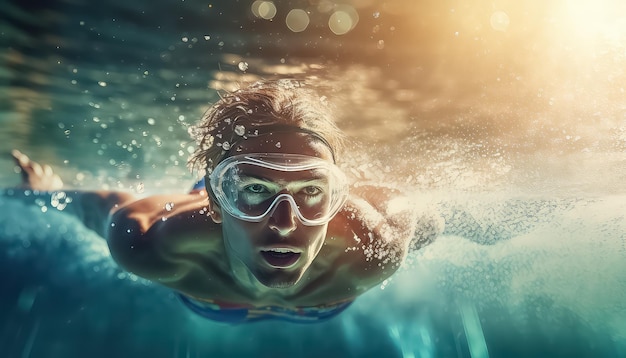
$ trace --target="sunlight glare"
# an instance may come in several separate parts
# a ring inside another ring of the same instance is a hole
[[[562,35],[576,41],[601,39],[606,40],[623,40],[626,33],[626,22],[623,20],[626,15],[626,2],[619,0],[603,0],[599,1],[587,0],[563,0],[560,4],[560,8],[557,16],[562,17],[564,27]]]

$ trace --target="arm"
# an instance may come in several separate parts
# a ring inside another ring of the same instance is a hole
[[[46,165],[42,166],[15,149],[12,155],[22,174],[22,183],[18,188],[4,190],[3,196],[14,198],[28,204],[34,204],[51,209],[55,209],[76,217],[88,228],[105,238],[109,219],[109,215],[122,206],[134,200],[132,195],[125,193],[106,191],[61,191],[63,184],[58,175],[54,174],[51,168]]]
[[[49,210],[58,210],[76,217],[88,227],[107,240],[111,255],[122,268],[141,277],[161,282],[167,285],[174,285],[189,272],[196,269],[188,263],[194,261],[189,258],[197,252],[209,252],[220,240],[205,240],[208,232],[217,232],[209,217],[203,214],[208,212],[205,190],[197,190],[190,194],[181,194],[152,196],[137,201],[131,194],[107,191],[62,191],[62,182],[49,166],[41,166],[18,151],[13,151],[13,156],[22,174],[22,183],[20,187],[4,190],[4,195],[15,198],[27,203],[47,206]]]
[[[131,203],[116,211],[111,217],[107,240],[112,257],[124,269],[141,277],[152,280],[174,287],[191,272],[202,271],[208,269],[196,263],[203,261],[212,261],[202,258],[215,251],[215,247],[220,245],[223,241],[214,239],[220,232],[218,225],[213,222],[208,214],[206,191],[202,190],[189,194],[178,194],[151,196]]]

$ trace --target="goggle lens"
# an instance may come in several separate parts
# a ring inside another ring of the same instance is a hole
[[[341,171],[333,165],[319,158],[286,154],[248,155],[229,157],[218,165],[210,177],[211,186],[221,206],[233,216],[249,221],[260,221],[275,210],[280,202],[287,200],[302,222],[306,225],[318,225],[329,221],[342,206],[347,196],[347,187],[345,177]]]

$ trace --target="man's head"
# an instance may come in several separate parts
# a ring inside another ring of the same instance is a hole
[[[312,133],[325,143],[334,154],[335,159],[343,145],[343,135],[335,123],[331,108],[325,96],[321,96],[312,88],[306,86],[302,81],[295,80],[260,81],[248,87],[223,95],[218,102],[208,109],[200,121],[190,129],[190,136],[196,140],[198,146],[188,162],[193,169],[210,171],[225,157],[236,154],[236,144],[269,132],[275,133],[280,131],[272,130],[271,127],[282,127],[284,132],[289,127]]]
[[[246,89],[227,94],[207,112],[201,121],[191,132],[199,147],[189,162],[209,173],[206,180],[212,219],[222,225],[222,232],[228,256],[244,264],[259,282],[268,287],[290,287],[298,282],[320,251],[326,236],[327,222],[338,209],[334,204],[341,205],[345,199],[340,175],[333,164],[342,140],[341,132],[337,128],[325,99],[298,81],[282,81],[258,83]]]

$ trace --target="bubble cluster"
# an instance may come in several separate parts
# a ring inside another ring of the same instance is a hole
[[[71,203],[72,202],[72,198],[68,196],[67,195],[66,193],[61,191],[62,192],[54,192],[51,196],[51,206],[61,211],[65,209],[67,205]]]

